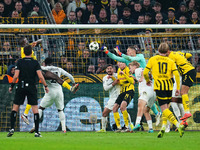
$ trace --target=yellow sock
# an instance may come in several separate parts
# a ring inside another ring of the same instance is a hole
[[[167,119],[163,114],[162,116],[162,123],[166,128],[167,123]]]
[[[64,87],[68,89],[69,91],[71,88],[71,87],[65,80],[62,85]]]
[[[121,128],[120,121],[120,117],[118,112],[115,112],[114,115],[115,122],[117,126],[117,128]]]
[[[184,94],[183,96],[182,94],[182,101],[185,112],[190,112],[189,107],[189,99],[188,94]]]
[[[26,107],[25,111],[24,112],[25,115],[28,115],[30,108],[31,110],[31,105],[27,104]]]
[[[168,109],[165,109],[163,112],[163,116],[164,116],[172,123],[177,126],[177,124],[179,124],[172,112]]]
[[[123,113],[124,123],[125,121],[125,125],[127,128],[129,123],[128,118],[128,114],[127,110],[126,110],[121,113]]]

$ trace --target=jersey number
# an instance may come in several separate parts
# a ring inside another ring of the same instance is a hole
[[[162,62],[164,63],[160,62],[158,62],[159,68],[159,73],[162,74],[166,74],[167,72],[167,63]]]

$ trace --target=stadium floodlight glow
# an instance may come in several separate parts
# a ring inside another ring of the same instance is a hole
[[[61,29],[99,29],[144,29],[148,28],[157,29],[165,29],[169,28],[178,29],[183,29],[187,28],[192,29],[198,29],[200,28],[200,24],[175,24],[137,24],[119,24],[115,25],[111,24],[82,24],[84,25],[76,24],[0,24],[0,29],[29,29],[33,28],[38,29],[56,29],[54,28]]]

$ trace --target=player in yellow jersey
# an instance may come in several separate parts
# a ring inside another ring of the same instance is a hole
[[[176,119],[172,112],[169,109],[169,104],[171,101],[172,95],[173,83],[171,78],[174,74],[177,84],[177,88],[176,93],[177,96],[180,92],[180,79],[178,71],[176,65],[173,60],[167,57],[167,54],[169,47],[167,43],[161,43],[158,49],[159,53],[160,54],[150,58],[146,67],[144,70],[143,74],[145,79],[146,79],[147,85],[151,85],[152,84],[149,78],[149,77],[148,73],[151,72],[153,76],[154,82],[154,89],[156,93],[156,96],[162,111],[163,123],[163,125],[160,132],[159,132],[157,137],[160,138],[164,135],[167,123],[167,119],[171,122],[177,127],[180,134],[180,137],[182,137],[184,133],[184,126],[179,123]]]
[[[64,81],[59,77],[53,73],[49,71],[45,70],[42,70],[42,73],[45,79],[48,80],[53,80],[55,81],[64,87],[68,89],[72,92],[74,93],[78,90],[79,86],[79,84],[74,84],[71,86],[65,81]],[[25,56],[24,51],[24,47],[28,45],[31,45],[33,47],[38,46],[36,45],[41,44],[42,40],[43,39],[40,39],[34,42],[30,43],[28,41],[26,37],[22,37],[19,39],[19,43],[21,47],[21,58],[24,58]],[[22,120],[27,124],[29,124],[28,117],[27,118],[30,108],[31,110],[31,105],[27,104],[25,109],[24,114],[21,115]],[[36,55],[35,57],[34,52],[32,49],[32,53],[31,57],[36,60]]]
[[[113,110],[114,117],[117,128],[116,132],[128,132],[130,131],[128,126],[130,121],[129,120],[129,116],[127,111],[127,107],[130,102],[134,96],[134,79],[129,69],[126,65],[125,63],[119,62],[118,61],[119,70],[118,68],[117,75],[118,79],[117,79],[113,82],[118,82],[120,85],[120,93],[114,105]],[[120,124],[120,118],[118,110],[120,107],[121,112],[122,112],[125,124],[125,127],[123,131]]]
[[[172,59],[176,64],[179,72],[182,77],[182,81],[181,92],[182,101],[185,112],[184,116],[180,119],[180,120],[184,121],[182,123],[184,124],[188,118],[192,116],[189,109],[189,100],[188,93],[189,89],[193,84],[196,78],[196,71],[194,67],[192,65],[186,58],[190,56],[191,57],[188,53],[185,54],[180,52],[176,52],[170,51],[168,48],[168,54],[167,52],[168,57]]]

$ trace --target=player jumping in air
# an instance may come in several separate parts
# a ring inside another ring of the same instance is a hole
[[[171,78],[174,74],[177,84],[177,88],[176,93],[177,96],[180,92],[180,79],[178,71],[176,65],[173,60],[166,56],[169,49],[169,47],[167,43],[161,43],[158,49],[159,55],[154,56],[150,58],[146,67],[144,70],[143,74],[148,86],[151,86],[151,81],[149,78],[149,72],[151,72],[153,76],[154,82],[154,90],[156,93],[157,99],[161,108],[162,112],[163,124],[161,129],[157,137],[160,138],[164,135],[167,123],[167,119],[177,127],[180,135],[180,137],[182,137],[184,133],[184,126],[179,123],[176,119],[172,112],[169,109],[169,105],[171,101],[172,95],[173,83]]]
[[[73,86],[71,86],[65,81],[64,81],[59,77],[53,73],[49,71],[42,71],[43,75],[46,80],[54,80],[61,85],[69,90],[74,93],[78,90],[79,86],[79,84],[73,84]],[[24,47],[28,45],[32,45],[30,46],[34,47],[42,42],[42,40],[41,39],[34,42],[30,44],[27,39],[26,37],[22,37],[19,39],[19,43],[21,47],[21,58],[24,58],[25,56],[24,51]],[[31,105],[27,104],[25,109],[24,114],[21,115],[21,117],[26,124],[29,124],[28,117],[29,110],[31,109]],[[31,57],[36,60],[36,55],[35,57],[34,52],[32,49],[32,53]]]

